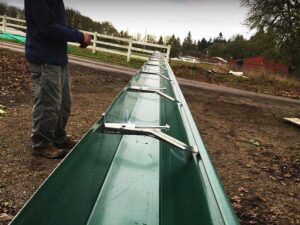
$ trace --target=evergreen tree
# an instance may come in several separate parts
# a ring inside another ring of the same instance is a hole
[[[197,48],[197,49],[199,52],[203,52],[207,49],[208,45],[208,43],[206,39],[204,38],[203,37],[201,41],[198,41]]]
[[[180,55],[181,51],[181,45],[179,37],[177,39],[174,34],[173,34],[169,40],[168,39],[167,45],[171,45],[171,49],[170,56],[173,57],[178,57]]]
[[[222,57],[225,57],[229,59],[243,59],[249,57],[249,50],[247,42],[242,35],[236,35],[232,40],[228,41],[227,48],[227,54],[224,56]]]
[[[162,45],[164,44],[163,38],[164,37],[160,36],[159,41],[156,43]]]
[[[182,50],[184,54],[187,54],[191,52],[196,50],[196,46],[193,43],[191,32],[190,31],[185,39],[184,39],[182,47]]]
[[[213,43],[219,43],[226,42],[226,41],[223,36],[223,34],[224,33],[220,32],[218,37],[216,38],[214,38]]]
[[[12,6],[8,6],[6,10],[6,15],[10,17],[17,18],[18,16],[18,12],[17,8]]]
[[[5,3],[1,3],[0,1],[0,15],[5,15],[6,13],[7,5]]]

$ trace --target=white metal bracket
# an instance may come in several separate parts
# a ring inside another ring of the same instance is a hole
[[[143,93],[154,93],[159,95],[171,101],[173,101],[179,103],[181,102],[174,98],[173,98],[157,89],[153,88],[145,87],[133,86],[129,86],[127,90],[129,91]]]
[[[192,153],[199,153],[198,149],[196,147],[190,146],[185,143],[182,142],[177,139],[170,136],[162,132],[161,133],[161,129],[169,129],[170,127],[169,125],[163,126],[145,126],[132,124],[112,123],[104,123],[102,129],[106,132],[112,133],[114,134],[135,135],[142,135],[149,136],[168,143],[182,150],[188,151]]]
[[[162,66],[158,64],[155,64],[147,63],[143,66],[157,66],[161,68],[162,69],[167,70],[167,68]]]
[[[167,77],[160,73],[151,72],[143,70],[141,70],[140,73],[146,74],[159,76],[169,81],[173,81],[171,79]]]

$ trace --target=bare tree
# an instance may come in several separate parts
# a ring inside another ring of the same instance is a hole
[[[241,4],[249,8],[249,12],[247,20],[248,25],[252,28],[256,28],[259,30],[270,31],[276,35],[276,40],[278,45],[278,49],[283,48],[284,50],[289,52],[291,58],[292,64],[297,64],[298,68],[300,63],[299,59],[300,51],[300,0],[241,0]]]

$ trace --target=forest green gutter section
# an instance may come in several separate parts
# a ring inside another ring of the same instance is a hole
[[[173,73],[168,63],[162,54],[156,52],[128,84],[98,121],[88,132],[44,183],[11,223],[13,225],[142,225],[235,225],[239,224],[212,164],[184,98]]]
[[[190,135],[191,140],[189,141],[194,141],[197,146],[198,146],[199,154],[197,157],[194,157],[195,163],[197,164],[198,168],[201,173],[206,173],[208,181],[212,189],[220,211],[223,218],[225,224],[232,225],[239,224],[238,220],[230,202],[224,190],[223,186],[220,181],[219,177],[213,165],[208,152],[204,144],[188,106],[180,88],[178,82],[174,82],[173,87],[175,94],[181,101],[182,105],[181,109],[182,118],[184,118],[186,130]],[[172,79],[176,79],[174,74],[169,64],[165,60],[165,64],[167,68],[168,74]]]

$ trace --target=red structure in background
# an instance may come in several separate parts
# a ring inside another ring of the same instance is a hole
[[[281,63],[279,63],[273,60],[268,60],[261,56],[256,56],[258,57],[254,57],[241,60],[235,60],[228,62],[232,65],[236,65],[241,66],[245,69],[263,69],[271,71],[277,73],[288,73],[289,69],[288,66],[285,65]]]

